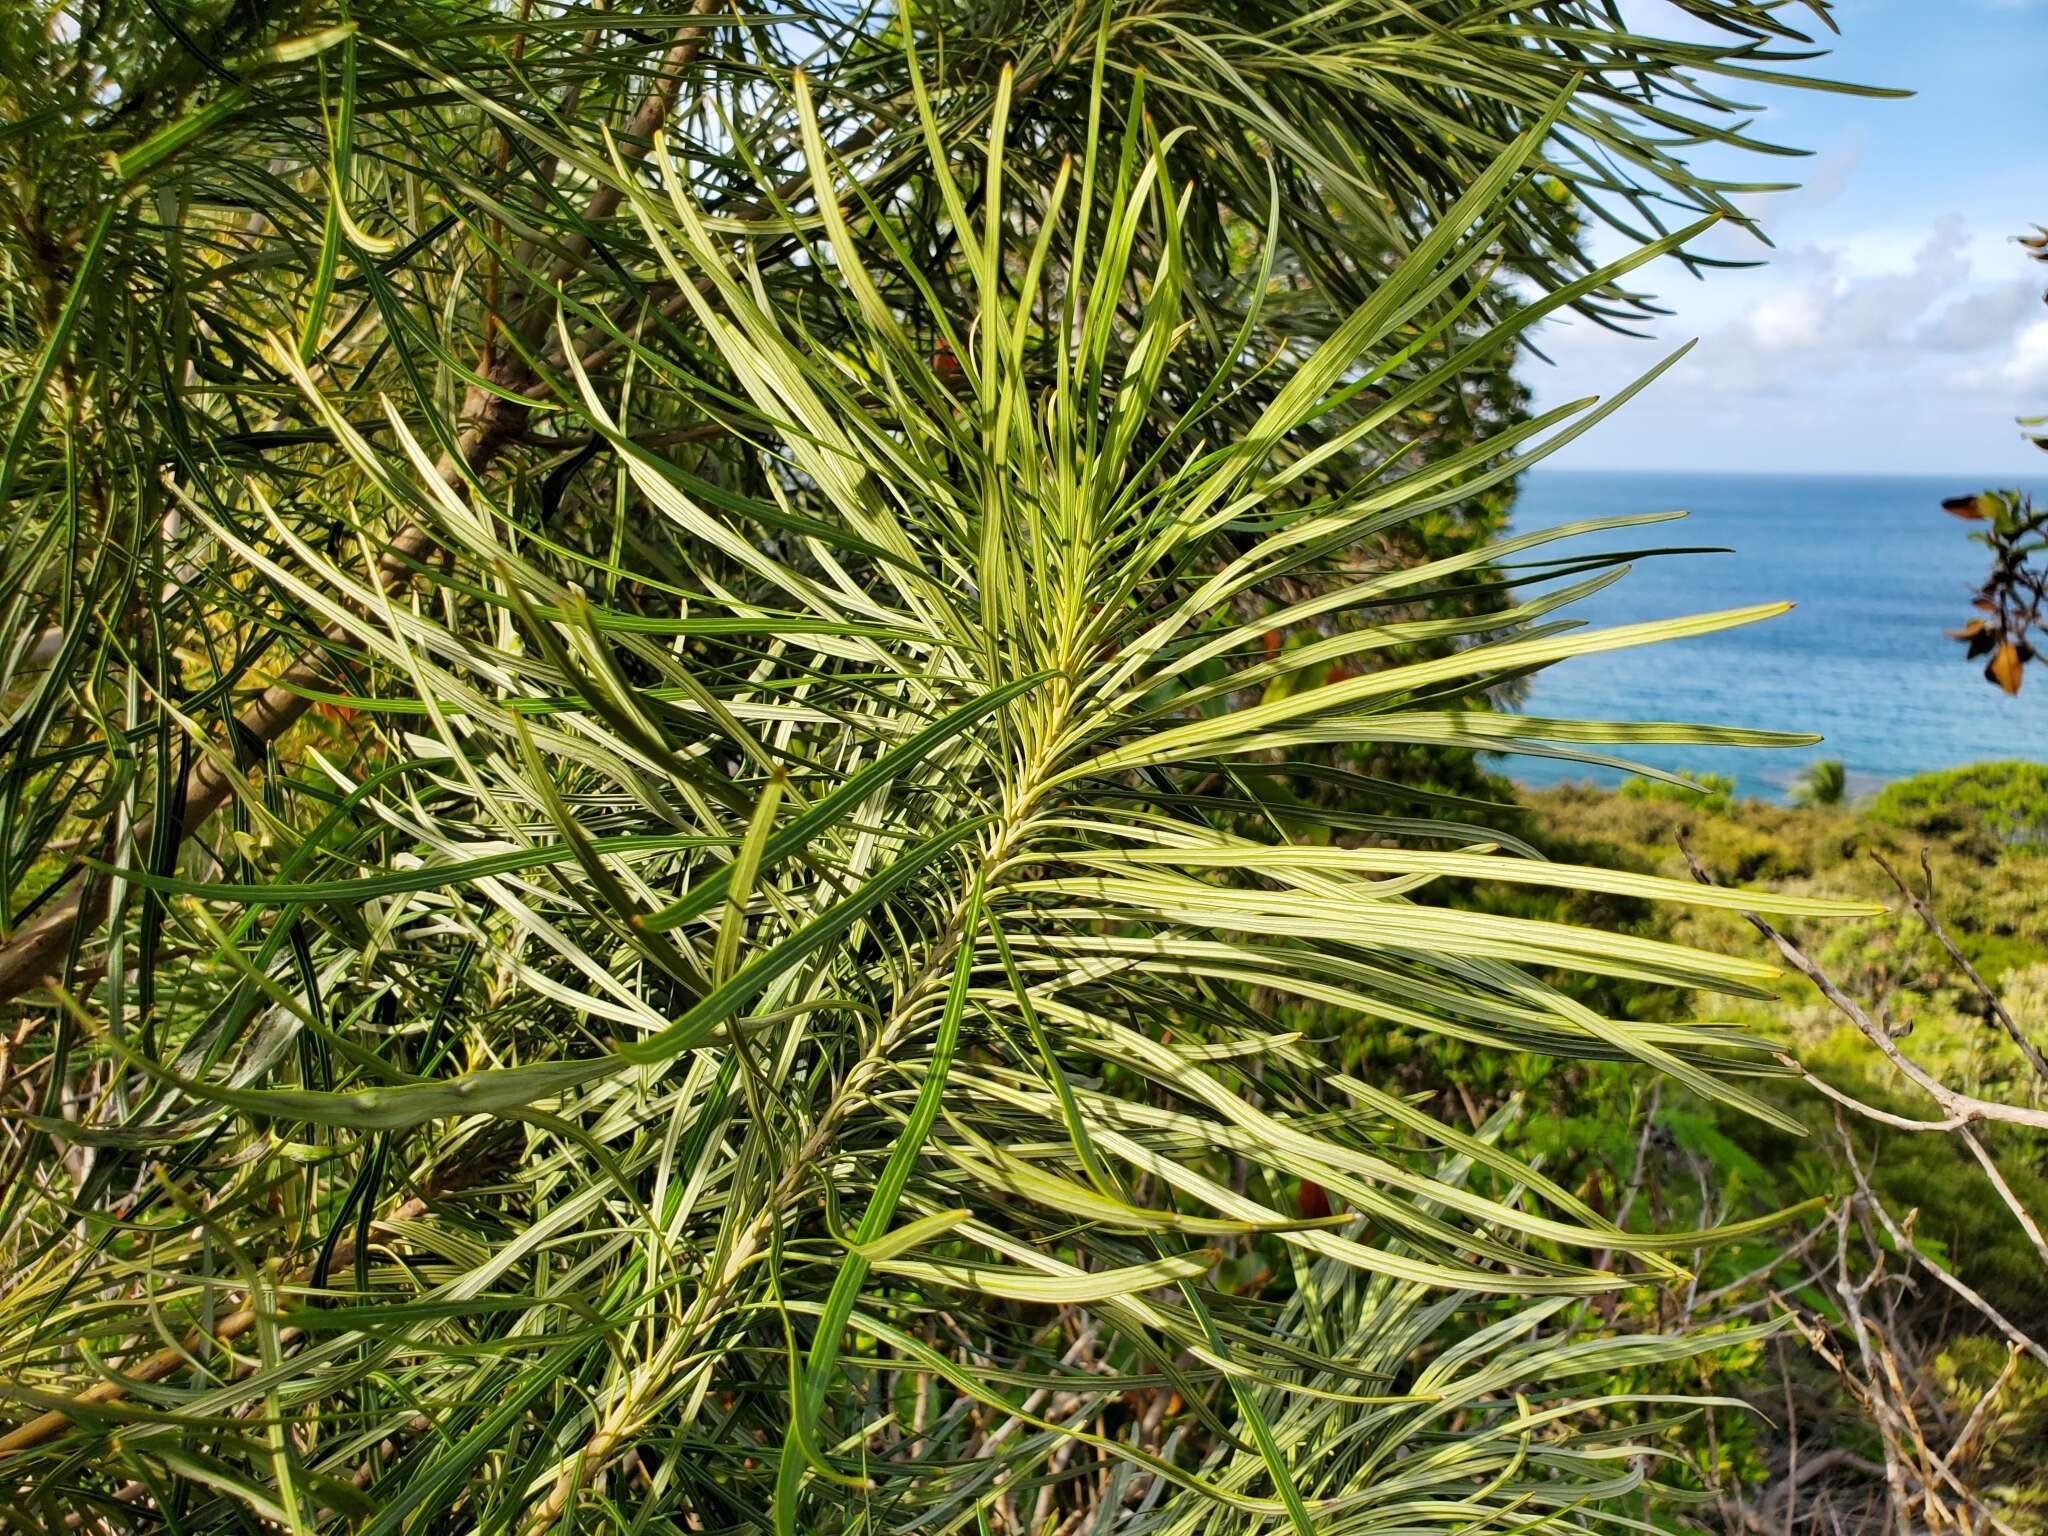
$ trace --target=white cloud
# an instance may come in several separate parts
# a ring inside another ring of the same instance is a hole
[[[1970,353],[1999,345],[2013,336],[2015,330],[2042,307],[2042,284],[2029,278],[1967,292],[1931,315],[1916,334],[1915,344],[1925,349],[1947,353]]]
[[[1816,73],[1912,88],[1918,95],[1902,103],[1755,91],[1766,111],[1753,130],[1763,139],[1820,150],[1808,160],[1768,162],[1701,149],[1698,164],[1739,181],[1780,177],[1805,183],[1799,191],[1739,196],[1777,244],[1767,246],[1725,221],[1695,242],[1698,257],[1755,264],[1689,281],[1674,262],[1661,261],[1639,278],[1668,308],[1648,345],[1613,338],[1586,323],[1545,325],[1537,341],[1557,366],[1527,370],[1539,406],[1613,391],[1690,337],[1694,351],[1622,416],[1568,451],[1588,463],[1864,471],[1973,468],[1972,476],[2023,464],[2038,475],[2042,462],[2013,429],[2013,417],[2048,408],[2048,269],[2031,267],[2010,237],[2040,218],[2043,154],[2025,134],[2028,67],[2048,39],[2048,0],[1838,0],[1842,50]],[[1665,27],[1685,0],[1619,0],[1645,31]],[[1595,240],[1602,256],[1618,255],[1628,243],[1619,236]],[[1993,8],[2027,12],[2023,21],[1992,19]]]
[[[1766,352],[1805,354],[1822,364],[1840,365],[1868,349],[1905,345],[1923,317],[1970,280],[1970,261],[1963,248],[1967,233],[1959,215],[1943,216],[1911,254],[1903,271],[1889,264],[1875,271],[1855,271],[1843,251],[1812,247],[1793,254],[1781,271],[1807,270],[1805,279],[1767,294],[1753,305],[1740,328],[1752,345]]]
[[[1964,392],[2031,393],[2048,390],[2048,320],[2037,320],[2014,338],[2004,356],[1995,362],[1958,371],[1951,380],[1954,387]]]
[[[1743,328],[1749,340],[1762,351],[1775,353],[1811,351],[1820,347],[1826,342],[1826,297],[1810,289],[1794,289],[1771,295],[1756,305],[1747,317]]]
[[[1800,244],[1778,251],[1766,268],[1723,274],[1673,295],[1679,315],[1653,328],[1665,346],[1697,335],[1700,343],[1680,369],[1688,389],[1698,398],[1770,400],[1780,422],[1801,397],[1844,399],[1876,392],[1921,398],[1931,410],[1935,397],[2025,393],[2036,363],[2004,354],[2028,319],[2039,315],[2041,279],[2020,275],[2009,238],[1976,236],[1962,216],[1950,212],[1913,228],[1871,228],[1846,231],[1828,242]],[[1559,374],[1531,376],[1545,400],[1576,389],[1576,374],[1595,389],[1611,388],[1615,370],[1645,369],[1660,354],[1582,323],[1545,326],[1537,343],[1566,366]]]
[[[2048,385],[2048,321],[2037,321],[2021,334],[2001,371],[2004,378],[2018,388],[2038,389]]]
[[[1767,269],[1725,282],[1721,293],[1736,302],[1692,306],[1702,342],[1687,372],[1695,386],[1708,392],[1783,397],[1820,376],[1900,379],[1924,373],[1926,385],[1939,392],[2026,388],[2034,376],[2033,353],[2003,355],[2027,320],[2040,314],[2041,280],[2016,276],[2010,240],[1975,237],[1960,215],[1947,214],[1916,232],[1865,229],[1823,244],[1800,245],[1780,252]],[[1944,369],[1929,367],[1936,357],[1951,360]],[[1988,249],[1999,257],[1995,265],[1983,259]]]

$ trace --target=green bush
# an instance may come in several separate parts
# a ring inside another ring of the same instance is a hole
[[[1735,784],[1731,777],[1710,773],[1690,775],[1697,788],[1639,776],[1625,781],[1619,793],[1627,799],[1675,802],[1713,813],[1725,812],[1733,801]]]
[[[1843,803],[1847,789],[1847,775],[1845,766],[1840,760],[1826,759],[1813,762],[1801,773],[1791,792],[1790,801],[1797,806],[1834,806]]]
[[[1928,836],[1975,839],[2006,848],[2048,847],[2048,764],[2022,761],[2000,761],[1924,774],[1889,785],[1872,801],[1868,813],[1875,820]]]

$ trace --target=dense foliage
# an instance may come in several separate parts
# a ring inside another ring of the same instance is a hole
[[[2026,852],[2048,847],[2048,764],[2009,760],[1931,773],[1887,785],[1873,797],[1867,811],[1873,819],[1903,829],[1956,842],[1960,846],[1993,854],[2004,847]]]
[[[1633,741],[1795,742],[1750,730],[1529,719],[1500,708],[1534,667],[1769,617],[1770,607],[1596,631],[1567,610],[1621,570],[1540,532],[1492,542],[1514,474],[1627,399],[1528,418],[1506,369],[1544,314],[1639,315],[1629,274],[1735,207],[1681,157],[1704,138],[1754,144],[1725,89],[1782,75],[1805,41],[1770,0],[1681,0],[1715,42],[1662,40],[1597,1],[732,12],[413,3],[203,11],[85,2],[0,8],[6,435],[0,990],[13,1006],[4,1060],[0,1499],[24,1527],[698,1530],[1585,1531],[1660,1511],[1678,1404],[1653,1374],[1763,1337],[1620,1302],[1685,1286],[1683,1255],[1772,1228],[1775,1211],[1704,1233],[1601,1209],[1514,1144],[1515,1103],[1465,1119],[1359,1067],[1375,1039],[1431,1037],[1444,1057],[1604,1063],[1790,1131],[1743,1029],[1596,1005],[1607,983],[1759,996],[1774,970],[1754,957],[1457,900],[1469,888],[1840,917],[1870,907],[1540,858],[1448,776],[1475,746],[1596,760]],[[1578,241],[1589,218],[1640,239],[1625,261],[1590,271]]]
[[[1551,854],[1673,875],[1684,872],[1681,834],[1712,869],[1791,893],[1897,897],[1874,854],[1928,882],[1959,953],[1951,954],[1908,912],[1802,930],[1832,977],[1880,1003],[1899,1039],[1944,1080],[2037,1106],[2048,1090],[1991,1019],[1960,966],[1972,966],[2036,1042],[2048,1044],[2048,844],[2011,831],[2040,809],[2048,767],[2000,762],[1924,775],[1890,784],[1864,805],[1803,809],[1653,791],[1641,780],[1613,792],[1575,785],[1528,796],[1529,830]],[[1482,1114],[1512,1087],[1542,1106],[1519,1133],[1567,1183],[1585,1179],[1591,1199],[1611,1206],[1636,1182],[1644,1201],[1691,1221],[1779,1208],[1812,1193],[1840,1200],[1854,1191],[1831,1102],[1787,1085],[1770,1090],[1804,1135],[1663,1094],[1650,1101],[1641,1082],[1613,1069],[1528,1059],[1465,1073]],[[1718,1415],[1714,1434],[1693,1431],[1700,1460],[1729,1492],[1756,1500],[1804,1461],[1828,1469],[1801,1489],[1807,1518],[1883,1519],[1883,1479],[1873,1414],[1814,1352],[1773,1346],[1719,1362],[1715,1384],[1759,1412]],[[1915,1243],[1970,1284],[2019,1330],[2038,1340],[2048,1333],[2048,1254],[1989,1188],[1977,1160],[1956,1138],[1914,1134],[1852,1118],[1854,1153],[1879,1199],[1911,1221]],[[1998,1382],[2009,1351],[1998,1330],[1947,1292],[1914,1277],[1884,1233],[1901,1346],[1914,1337],[1925,1357],[1923,1412],[1953,1434]],[[2048,1362],[2022,1351],[1957,1473],[1989,1499],[1991,1517],[2034,1531],[2048,1514]],[[1771,999],[1715,1008],[1783,1047],[1836,1088],[1885,1112],[1921,1119],[1919,1097],[1805,980],[1784,978]],[[1790,1305],[1839,1337],[1844,1328],[1841,1296],[1814,1278],[1815,1244],[1783,1233],[1710,1254],[1699,1288],[1719,1317]],[[1676,913],[1644,905],[1597,915],[1642,934],[1750,954],[1756,940],[1731,913]],[[1977,1133],[2025,1210],[2048,1213],[2048,1165],[2041,1131],[1990,1125]],[[1602,1007],[1662,1015],[1671,998],[1627,983],[1603,983]],[[1526,913],[1589,920],[1585,897],[1556,897]]]

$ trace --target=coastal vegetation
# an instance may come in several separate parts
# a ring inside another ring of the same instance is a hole
[[[1320,1533],[2039,1526],[2040,1320],[2038,1098],[2027,1048],[2045,990],[2038,768],[2011,764],[1845,806],[1846,775],[1818,773],[1798,811],[1663,779],[1517,799],[1494,753],[1604,766],[1639,745],[1806,745],[1795,730],[1548,719],[1517,709],[1539,668],[1770,620],[1782,604],[1593,629],[1573,609],[1626,571],[1573,536],[1618,528],[1668,554],[1662,515],[1511,532],[1515,479],[1649,383],[1535,415],[1514,369],[1546,317],[1626,326],[1650,314],[1640,278],[1759,191],[1693,168],[1700,145],[1770,153],[1734,96],[1761,82],[1812,86],[1814,4],[1682,0],[1683,37],[1635,29],[1606,1],[654,9],[394,0],[353,7],[33,0],[0,8],[0,603],[0,1520],[45,1531]],[[1897,1140],[1871,1127],[1928,1112],[1868,1059],[1905,1036],[1939,1092],[2007,1113]],[[1825,1007],[1785,976],[1777,934],[1843,987]]]
[[[2048,1036],[2048,764],[2005,762],[1916,776],[1845,806],[1791,807],[1633,780],[1613,790],[1575,784],[1521,796],[1525,825],[1550,855],[1684,877],[1689,853],[1714,875],[1796,892],[1886,901],[1886,914],[1822,928],[1784,924],[1823,979],[1878,1021],[1888,1043],[1936,1080],[1982,1100],[2030,1107],[2033,1123],[1968,1118],[1968,1139],[1902,1127],[1950,1118],[1810,979],[1790,967],[1765,1000],[1714,1008],[1797,1060],[1810,1080],[1769,1090],[1800,1126],[1796,1133],[1662,1093],[1649,1103],[1626,1074],[1538,1060],[1493,1073],[1489,1088],[1469,1087],[1481,1112],[1507,1092],[1531,1095],[1544,1109],[1521,1122],[1531,1143],[1610,1202],[1646,1201],[1695,1221],[1782,1206],[1816,1193],[1836,1202],[1829,1217],[1705,1258],[1694,1304],[1721,1319],[1777,1310],[1798,1317],[1809,1348],[1773,1346],[1723,1361],[1718,1386],[1752,1407],[1691,1436],[1720,1528],[1786,1530],[1801,1520],[1856,1529],[1886,1505],[1887,1449],[1906,1465],[1917,1433],[1957,1476],[1939,1493],[1965,1523],[1994,1518],[2018,1530],[2039,1529],[2048,1498],[2048,1256],[2040,1236],[2048,1205],[2040,1051]],[[1701,911],[1673,915],[1646,905],[1603,915],[1649,935],[1735,952],[1756,952],[1759,937],[1738,915]],[[1839,1282],[1870,1292],[1878,1350],[1859,1357]],[[1661,1011],[1665,996],[1621,982],[1600,1007]],[[1865,1115],[1816,1090],[1812,1078],[1878,1115]],[[1931,923],[1902,895],[1895,874],[1924,899]],[[1965,1282],[1979,1306],[1949,1287],[1935,1270]],[[1583,895],[1561,900],[1587,918]]]

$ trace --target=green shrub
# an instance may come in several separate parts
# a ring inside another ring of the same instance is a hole
[[[1867,814],[1878,821],[1927,836],[1983,840],[2002,848],[2048,847],[2048,764],[2014,760],[1980,764],[1919,775],[1887,786],[1873,801]]]
[[[1847,788],[1846,766],[1839,760],[1827,759],[1814,762],[1803,771],[1794,785],[1790,797],[1795,806],[1835,806],[1843,803]]]
[[[1625,781],[1620,790],[1621,795],[1628,799],[1675,802],[1713,813],[1725,812],[1733,802],[1735,783],[1729,776],[1705,773],[1690,776],[1697,788],[1639,776]]]

